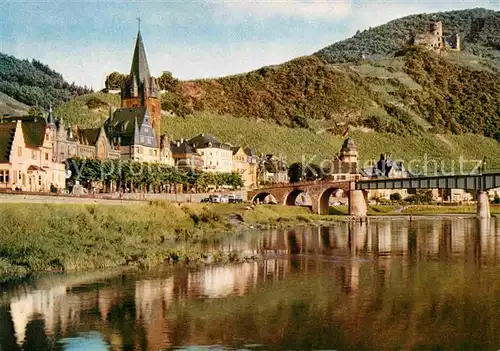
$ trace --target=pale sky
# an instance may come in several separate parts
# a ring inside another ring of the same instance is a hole
[[[36,58],[61,73],[67,81],[92,87],[96,90],[103,88],[105,76],[115,70],[124,73],[129,72],[137,30],[137,16],[142,17],[141,30],[152,75],[159,76],[165,70],[172,72],[175,77],[185,79],[214,77],[245,72],[267,65],[281,63],[296,57],[310,54],[326,46],[354,35],[356,31],[383,24],[393,19],[415,13],[443,11],[479,7],[500,10],[500,0],[419,1],[415,0],[400,1],[334,0],[181,0],[127,1],[116,0],[102,1],[26,1],[3,0],[0,4],[0,51],[24,59]]]

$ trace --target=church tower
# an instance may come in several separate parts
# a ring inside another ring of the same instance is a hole
[[[146,107],[156,135],[157,145],[160,145],[161,123],[161,107],[155,78],[151,76],[148,65],[146,55],[140,30],[139,29],[137,37],[130,73],[128,77],[125,81],[121,93],[121,108]]]

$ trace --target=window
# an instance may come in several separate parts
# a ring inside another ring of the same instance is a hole
[[[37,160],[37,151],[34,151],[33,149],[32,154],[32,158],[33,160]]]
[[[144,137],[142,136],[140,136],[140,142],[143,143],[144,143]]]
[[[18,157],[22,157],[22,148],[20,145],[18,148],[18,153],[17,151]]]
[[[0,171],[0,182],[3,183],[8,183],[9,181],[9,170],[2,170],[4,171]]]
[[[49,154],[47,153],[45,153],[45,160],[48,161],[49,159]]]

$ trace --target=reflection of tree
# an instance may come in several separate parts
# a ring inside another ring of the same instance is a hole
[[[297,240],[297,235],[295,231],[290,231],[287,233],[289,252],[293,255],[300,253],[301,250]]]
[[[26,329],[25,340],[23,346],[23,350],[38,350],[42,351],[47,350],[52,350],[55,346],[53,341],[46,336],[45,331],[45,320],[40,318],[41,319],[34,319],[28,322]]]
[[[19,347],[16,342],[14,326],[11,316],[10,310],[5,306],[0,305],[0,350],[13,350],[11,351],[19,350]]]

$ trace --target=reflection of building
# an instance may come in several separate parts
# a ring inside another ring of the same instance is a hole
[[[392,301],[382,298],[389,293],[399,294],[401,287],[427,291],[429,281],[422,278],[420,267],[435,277],[450,275],[449,286],[451,293],[457,277],[467,283],[477,275],[477,265],[493,266],[498,263],[500,243],[497,239],[499,227],[495,222],[487,221],[485,229],[473,219],[411,221],[403,220],[340,224],[329,227],[299,227],[294,230],[272,230],[255,235],[251,233],[243,239],[239,237],[225,238],[219,248],[226,253],[234,250],[269,253],[270,259],[224,266],[206,266],[194,271],[185,267],[165,268],[127,275],[122,272],[43,276],[32,283],[7,288],[3,300],[10,299],[10,304],[0,312],[9,341],[20,346],[6,349],[43,349],[36,342],[65,339],[70,344],[85,335],[85,342],[94,337],[111,349],[163,349],[178,345],[206,345],[222,335],[229,342],[241,336],[242,327],[238,322],[244,317],[253,333],[254,313],[246,309],[260,305],[257,322],[264,320],[278,320],[275,316],[283,316],[277,329],[282,328],[287,322],[296,301],[311,301],[314,308],[308,311],[332,313],[337,308],[336,320],[344,315],[352,318],[351,326],[359,321],[359,311],[366,311],[367,302],[381,303],[390,311],[394,309]],[[452,271],[443,273],[435,269],[439,260]],[[465,264],[451,264],[448,258],[465,257]],[[271,338],[275,338],[276,331],[262,328]],[[24,339],[31,339],[34,347],[26,347]],[[429,301],[436,302],[431,290]],[[493,294],[487,304],[496,302]],[[368,257],[381,257],[378,259],[364,259]],[[434,305],[425,301],[425,307]],[[221,326],[229,330],[220,331]],[[420,293],[415,299],[421,300]]]

